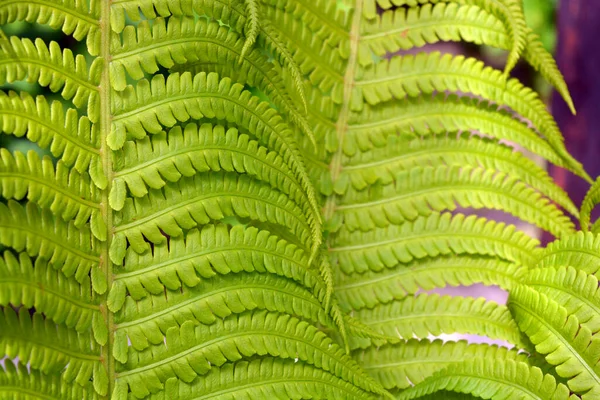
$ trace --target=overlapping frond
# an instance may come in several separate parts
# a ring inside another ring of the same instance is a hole
[[[572,267],[563,267],[559,268],[551,267],[532,269],[524,278],[523,282],[537,291],[544,294],[566,309],[568,313],[576,316],[580,324],[587,327],[594,334],[600,331],[600,293],[598,280],[595,276],[586,274],[585,271],[577,270]]]
[[[287,359],[296,358],[332,373],[368,392],[384,394],[383,388],[364,373],[331,339],[311,325],[284,314],[259,311],[237,315],[216,322],[208,327],[201,325],[195,327],[193,322],[185,321],[180,328],[171,328],[167,331],[166,343],[138,353],[131,353],[126,365],[128,370],[122,372],[118,371],[115,398],[119,399],[127,385],[135,398],[142,398],[163,388],[166,380],[172,377],[188,382],[225,363],[256,355],[269,355]]]
[[[142,79],[145,73],[151,74],[157,72],[160,66],[176,72],[190,71],[194,74],[198,72],[216,72],[221,76],[226,76],[239,83],[257,87],[265,93],[271,102],[309,137],[313,136],[312,129],[304,117],[298,110],[288,92],[282,78],[256,49],[242,56],[244,41],[239,35],[216,22],[186,18],[173,17],[168,19],[159,18],[153,22],[152,27],[144,21],[135,27],[129,26],[123,32],[123,42],[115,41],[111,66],[112,86],[119,90],[125,89],[125,70],[133,79]]]
[[[597,274],[600,269],[600,236],[589,232],[585,233],[580,231],[575,234],[550,243],[539,253],[536,259],[537,266],[542,267],[561,267],[570,266],[584,271],[588,274]]]
[[[588,327],[581,325],[577,317],[569,312],[555,301],[543,294],[523,285],[512,291],[509,298],[509,306],[520,328],[529,338],[536,348],[537,352],[544,355],[548,363],[555,366],[556,373],[562,377],[568,379],[568,386],[574,393],[582,395],[582,399],[592,399],[597,397],[600,392],[600,368],[598,364],[600,356],[600,339],[594,336]]]
[[[506,307],[479,299],[441,297],[420,292],[444,287],[482,283],[512,291],[511,308],[519,306],[521,281],[549,295],[580,322],[583,340],[599,329],[596,273],[600,264],[594,236],[571,236],[574,227],[560,208],[577,217],[579,211],[542,168],[527,159],[518,147],[587,178],[584,169],[568,154],[556,124],[537,95],[507,75],[520,57],[539,70],[573,106],[556,63],[525,24],[518,0],[384,0],[351,1],[309,0],[60,0],[12,1],[0,1],[0,24],[23,22],[44,25],[72,37],[58,42],[15,36],[0,43],[0,83],[42,89],[39,96],[0,90],[0,132],[27,139],[50,151],[54,158],[0,149],[0,244],[7,248],[0,262],[0,355],[10,364],[0,371],[0,397],[14,395],[21,386],[28,395],[62,399],[311,398],[390,398],[389,388],[402,398],[456,398],[452,391],[488,398],[527,393],[543,398],[567,398],[568,390],[533,367],[538,360],[505,348],[427,341],[431,335],[469,333],[507,341],[522,350],[532,350]],[[504,75],[471,59],[435,54],[411,56],[390,54],[442,40],[469,41],[510,51]],[[540,251],[537,241],[514,227],[479,217],[481,209],[501,209],[562,239]],[[459,207],[478,215],[451,214]],[[72,39],[86,43],[62,49]],[[514,312],[522,325],[529,314]],[[595,346],[586,355],[592,363]],[[15,369],[8,359],[18,357]]]

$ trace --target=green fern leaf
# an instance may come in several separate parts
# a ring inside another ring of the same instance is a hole
[[[309,214],[312,206],[300,183],[278,154],[258,145],[256,141],[232,128],[226,131],[223,127],[204,124],[199,127],[191,122],[182,129],[178,125],[166,133],[154,135],[149,139],[126,143],[122,151],[118,153],[124,161],[116,167],[114,174],[113,192],[125,193],[125,183],[133,196],[140,197],[147,195],[148,188],[161,189],[169,182],[176,182],[185,177],[193,176],[198,172],[221,171],[245,173],[271,185],[271,186],[288,195]],[[121,210],[125,201],[125,196],[111,193],[111,206],[116,210]]]
[[[451,366],[435,374],[423,382],[400,393],[396,398],[401,400],[420,398],[425,395],[437,392],[441,390],[448,390],[475,395],[479,398],[497,400],[509,398],[520,399],[534,398],[548,400],[559,400],[563,399],[576,400],[577,396],[571,396],[568,388],[561,384],[557,384],[556,379],[551,375],[544,375],[539,368],[531,367],[525,363],[508,360],[504,361],[489,359],[476,359]]]
[[[512,263],[498,260],[492,258],[463,255],[445,257],[427,258],[393,268],[350,275],[340,274],[335,284],[335,294],[344,308],[350,308],[356,310],[364,308],[372,308],[379,304],[402,299],[423,290],[431,290],[448,286],[470,286],[477,283],[482,283],[488,285],[497,285],[504,289],[509,290],[516,285],[523,276],[527,268],[518,266]]]
[[[171,377],[177,377],[186,382],[190,382],[198,375],[202,375],[228,361],[234,361],[254,355],[269,355],[284,358],[296,358],[321,368],[369,392],[384,394],[383,388],[369,377],[336,346],[327,336],[308,324],[292,317],[276,313],[254,312],[219,320],[207,327],[199,326],[195,328],[191,321],[183,323],[181,328],[172,328],[167,331],[166,344],[137,353],[130,353],[126,371],[118,372],[117,386],[128,385],[135,398],[142,398],[163,388],[164,382]],[[196,337],[195,346],[189,346],[189,339]],[[268,343],[280,342],[275,348]],[[210,341],[206,339],[219,337]]]
[[[297,362],[268,357],[264,357],[250,361],[239,361],[235,363],[226,363],[219,369],[212,369],[207,375],[198,377],[189,384],[173,378],[168,379],[165,384],[165,391],[149,396],[148,400],[167,400],[173,398],[177,398],[181,400],[200,398],[209,396],[232,400],[243,398],[293,399],[319,396],[323,398],[340,399],[371,399],[375,397],[331,374],[303,362]]]
[[[45,374],[55,374],[61,372],[62,379],[68,382],[74,382],[85,387],[88,383],[90,378],[93,377],[95,390],[102,395],[106,394],[108,385],[104,368],[100,364],[100,354],[99,347],[85,335],[79,334],[63,325],[57,325],[48,320],[44,320],[41,314],[37,313],[30,317],[27,309],[21,308],[18,315],[9,307],[0,312],[0,331],[4,332],[0,340],[0,356],[19,357],[20,362],[30,364],[32,368],[38,369]]]
[[[29,201],[37,204],[42,208],[50,209],[55,215],[59,215],[65,221],[74,220],[75,226],[80,227],[84,225],[92,214],[98,214],[99,210],[98,202],[100,197],[96,187],[92,185],[87,174],[80,174],[75,171],[70,171],[62,161],[58,162],[55,168],[51,159],[47,157],[41,160],[35,151],[28,152],[26,157],[23,153],[17,152],[13,155],[5,149],[0,149],[0,190],[4,198],[9,199],[21,200],[26,196]],[[97,236],[101,232],[94,232]]]
[[[435,373],[444,369],[448,366],[461,362],[474,359],[500,359],[527,362],[527,355],[502,347],[485,344],[470,344],[466,341],[450,342],[411,339],[404,343],[383,346],[378,348],[372,347],[365,350],[357,350],[354,355],[360,364],[364,366],[365,370],[387,389],[404,389],[418,384]]]
[[[361,47],[359,51],[365,52],[372,51],[378,56],[382,57],[386,54],[444,41],[468,41],[479,45],[486,44],[493,47],[510,50],[512,44],[501,20],[484,9],[477,6],[441,2],[437,4],[425,4],[418,8],[397,8],[376,16],[366,24],[364,33],[361,37]],[[525,28],[526,33],[525,46],[521,56],[531,64],[549,82],[559,91],[573,112],[575,112],[573,103],[564,79],[557,67],[552,55],[544,48],[539,38],[529,28]]]
[[[521,333],[507,308],[492,302],[488,302],[483,298],[476,299],[470,298],[421,294],[406,299],[376,306],[372,309],[363,309],[354,313],[356,318],[374,330],[387,336],[397,336],[406,340],[413,338],[427,338],[431,335],[438,336],[442,334],[465,333],[486,336],[493,339],[505,340],[521,349],[528,347],[521,337]],[[355,346],[365,348],[373,344],[377,345],[377,341],[357,340]]]
[[[240,59],[244,57],[246,53],[250,50],[256,41],[259,31],[259,5],[257,0],[244,0],[246,7],[246,13],[248,16],[248,26],[247,30],[246,39],[240,55]]]
[[[94,240],[89,229],[85,227],[77,228],[72,222],[67,224],[61,220],[57,220],[48,210],[41,210],[31,202],[25,208],[10,199],[7,205],[0,203],[0,243],[13,248],[17,251],[25,251],[31,256],[36,256],[47,261],[53,267],[62,271],[67,277],[74,276],[80,283],[85,280],[91,268],[96,267],[99,261],[98,256],[94,250],[98,247],[98,242]]]
[[[152,190],[147,196],[127,202],[123,210],[116,216],[115,233],[111,250],[115,249],[111,259],[117,264],[121,264],[125,252],[116,250],[126,239],[134,251],[141,253],[149,249],[149,245],[146,239],[155,244],[161,243],[166,240],[165,234],[171,237],[181,236],[184,230],[228,217],[249,218],[254,221],[281,226],[293,242],[303,245],[311,242],[311,231],[300,208],[284,195],[271,189],[270,185],[262,184],[246,176],[226,173],[212,174],[197,174],[192,178],[184,178],[176,184],[168,184],[162,191]]]
[[[99,55],[100,39],[101,41],[98,20],[100,16],[98,0],[87,2],[68,0],[41,0],[34,2],[3,2],[0,6],[0,24],[7,24],[19,21],[25,21],[30,23],[47,24],[52,28],[61,30],[67,35],[71,35],[78,41],[86,39],[86,46],[91,55],[95,56]]]
[[[36,82],[54,92],[61,90],[61,95],[65,100],[70,100],[79,108],[88,105],[88,117],[96,123],[99,117],[97,107],[99,101],[97,87],[99,83],[101,70],[101,59],[97,58],[88,70],[84,55],[73,56],[72,51],[68,49],[62,50],[57,42],[50,42],[49,47],[40,39],[36,39],[34,43],[28,39],[20,39],[12,36],[11,41],[12,50],[17,58],[9,54],[0,54],[0,59],[4,60],[0,67],[0,82],[12,82],[25,79],[31,83]]]
[[[324,303],[325,294],[325,286],[316,273],[308,269],[308,258],[302,250],[265,230],[260,231],[256,228],[239,225],[229,228],[225,225],[205,225],[202,230],[192,229],[186,235],[154,246],[153,253],[147,252],[140,255],[132,250],[128,251],[125,260],[125,267],[115,278],[108,300],[108,308],[115,312],[121,309],[128,293],[135,300],[139,300],[151,293],[157,295],[164,292],[165,288],[178,291],[184,283],[186,287],[195,287],[201,280],[231,273],[248,272],[271,273],[297,282],[311,291],[314,296]]]
[[[461,135],[457,139],[443,135],[434,135],[424,138],[399,138],[393,135],[382,140],[385,145],[363,153],[357,153],[346,161],[340,179],[349,181],[354,189],[362,190],[371,185],[379,183],[387,185],[393,182],[398,172],[420,166],[425,167],[429,166],[438,167],[444,165],[479,165],[483,168],[497,170],[519,179],[560,205],[573,215],[578,216],[579,212],[564,190],[555,184],[547,172],[535,163],[512,148],[491,140],[474,136]],[[528,149],[539,155],[544,154],[542,147],[535,146]]]
[[[229,79],[218,80],[217,75],[201,73],[192,78],[191,74],[185,73],[181,75],[171,74],[165,83],[163,75],[156,75],[151,84],[144,80],[139,82],[134,96],[132,91],[126,90],[117,102],[123,102],[123,112],[113,118],[112,131],[108,139],[110,146],[114,149],[121,149],[127,135],[137,139],[143,139],[149,133],[160,133],[163,126],[173,126],[177,121],[184,122],[191,118],[198,119],[202,117],[224,119],[231,123],[244,127],[249,125],[255,127],[253,131],[260,143],[278,151],[301,183],[313,205],[312,248],[314,258],[321,242],[321,233],[318,228],[320,220],[314,190],[310,184],[301,159],[288,130],[274,110],[265,103],[260,103],[239,85],[232,85]],[[165,105],[164,96],[173,97],[171,104]],[[152,108],[151,104],[160,102],[164,105]],[[217,98],[222,101],[212,104]],[[140,111],[142,107],[147,111]]]
[[[8,398],[18,398],[25,393],[29,396],[57,400],[96,400],[99,398],[92,387],[92,383],[89,382],[83,386],[70,384],[66,382],[58,375],[45,375],[34,369],[29,371],[27,367],[20,363],[15,366],[11,361],[4,363],[4,368],[0,368],[0,396]]]
[[[582,203],[581,208],[580,224],[581,228],[584,232],[588,232],[590,230],[590,226],[591,214],[596,205],[600,202],[600,179],[597,179],[588,191]]]
[[[559,268],[548,267],[531,270],[523,280],[525,284],[552,299],[567,310],[568,313],[576,316],[580,324],[590,329],[594,334],[600,331],[600,293],[598,279],[592,275],[587,275],[584,271],[575,269],[571,267],[563,267]]]
[[[556,367],[556,373],[560,376],[568,379],[569,389],[578,394],[583,394],[582,399],[586,400],[596,398],[600,390],[600,366],[598,368],[600,340],[592,335],[591,331],[586,327],[581,325],[576,316],[568,313],[566,309],[545,295],[525,286],[520,286],[510,293],[508,306],[514,314],[520,328],[529,338],[535,346],[538,353],[544,354],[548,363]]]
[[[37,311],[43,313],[46,318],[51,320],[58,324],[64,324],[69,328],[73,328],[82,333],[89,329],[94,318],[102,318],[99,309],[98,299],[92,296],[90,282],[88,276],[79,284],[73,282],[73,278],[67,279],[57,271],[49,266],[40,258],[36,259],[34,263],[26,253],[20,253],[18,257],[5,250],[3,258],[0,258],[0,305],[6,307],[12,304],[21,304],[28,308],[35,306]]]
[[[584,271],[588,274],[597,274],[600,269],[600,253],[598,250],[600,247],[600,237],[592,233],[577,232],[576,234],[560,239],[549,244],[540,252],[536,258],[537,267],[559,267],[570,266]]]
[[[375,106],[365,106],[363,111],[350,114],[351,125],[344,146],[344,153],[353,157],[358,151],[365,152],[375,147],[384,147],[388,136],[395,135],[399,132],[410,138],[440,134],[477,130],[484,135],[518,144],[561,167],[572,168],[560,157],[562,157],[546,140],[512,114],[493,104],[469,97],[452,95],[447,96],[438,94],[433,96],[421,96],[414,99],[407,98],[393,103],[385,103]]]
[[[495,209],[507,212],[522,220],[533,224],[559,237],[574,233],[574,226],[570,219],[551,203],[525,184],[507,174],[490,169],[455,165],[451,167],[445,166],[407,169],[400,172],[394,177],[394,184],[374,186],[366,190],[358,191],[350,189],[339,199],[337,210],[338,224],[351,231],[358,229],[365,231],[413,220],[419,216],[427,216],[437,211],[454,210],[458,207],[478,209]]]
[[[129,339],[133,348],[139,351],[151,345],[163,344],[164,336],[169,328],[181,326],[185,321],[196,321],[201,324],[210,325],[223,318],[250,310],[262,310],[275,311],[295,316],[304,320],[331,328],[336,328],[332,318],[326,313],[318,299],[303,287],[290,280],[271,274],[255,274],[239,272],[204,280],[196,286],[187,290],[167,291],[167,295],[150,295],[138,302],[128,297],[120,312],[116,314],[115,319],[119,331],[123,330]]]
[[[466,217],[461,214],[452,217],[450,213],[440,214],[435,213],[426,218],[419,218],[414,222],[401,225],[393,225],[368,232],[357,231],[350,233],[343,231],[336,236],[334,244],[329,250],[334,261],[338,263],[342,271],[347,274],[356,272],[361,273],[371,270],[380,271],[385,268],[392,268],[402,263],[408,263],[416,259],[452,254],[490,255],[522,265],[531,265],[538,242],[515,229],[515,227],[473,216]]]
[[[258,48],[241,57],[243,42],[240,36],[215,22],[208,23],[203,20],[195,20],[191,18],[171,18],[167,20],[160,18],[154,21],[152,27],[144,20],[134,29],[128,26],[123,32],[123,45],[114,50],[112,67],[113,84],[125,85],[125,70],[133,79],[142,79],[145,73],[154,73],[158,71],[159,66],[170,68],[172,72],[183,72],[188,71],[194,73],[212,71],[231,78],[239,83],[257,87],[267,94],[268,98],[309,137],[314,137],[311,127],[306,120],[298,111],[288,93],[280,75],[276,74],[272,66],[266,63]],[[126,86],[118,86],[114,89],[123,90]],[[306,101],[302,90],[302,102]]]
[[[35,100],[25,92],[18,94],[12,91],[6,93],[0,90],[0,111],[2,132],[20,137],[26,134],[28,139],[36,143],[42,148],[49,148],[54,157],[59,157],[68,166],[73,166],[80,172],[85,172],[93,160],[97,160],[99,156],[99,138],[97,129],[93,129],[88,118],[84,117],[78,118],[76,109],[70,109],[65,112],[61,103],[56,100],[49,105],[44,96],[38,96]]]
[[[543,103],[534,92],[520,84],[517,80],[511,79],[506,84],[499,85],[500,72],[484,66],[482,62],[460,56],[443,55],[436,53],[422,53],[416,56],[395,57],[381,63],[375,68],[361,70],[361,78],[357,85],[357,89],[370,105],[374,105],[393,99],[402,99],[406,96],[414,97],[439,91],[449,90],[453,92],[463,91],[472,93],[507,106],[529,121],[547,137],[549,142],[574,171],[589,180],[589,176],[583,170],[580,164],[567,153],[559,130]],[[354,106],[358,110],[361,106]]]

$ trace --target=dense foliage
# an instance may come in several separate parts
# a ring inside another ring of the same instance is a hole
[[[49,154],[0,149],[0,243],[6,248],[0,260],[0,354],[5,357],[0,374],[0,399],[242,399],[377,398],[594,399],[600,397],[600,293],[600,224],[591,222],[591,211],[600,199],[600,184],[593,186],[580,211],[543,168],[526,156],[530,152],[591,182],[580,163],[568,154],[560,131],[538,95],[509,75],[519,59],[529,63],[575,108],[555,62],[525,21],[521,0],[0,0],[0,23],[5,29],[24,22],[67,35],[61,43],[24,33],[0,42],[0,132],[29,140]],[[505,71],[497,71],[472,58],[427,51],[426,45],[442,41],[468,42],[507,50]],[[472,284],[496,285],[509,292],[508,304],[436,294],[434,289]],[[438,340],[438,336],[463,332],[505,342],[508,346]],[[508,216],[552,235],[558,240],[543,248],[534,229],[527,233],[504,221]],[[22,83],[48,90],[38,95]],[[500,210],[497,221],[482,216]]]

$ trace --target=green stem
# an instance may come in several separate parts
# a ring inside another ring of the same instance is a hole
[[[107,138],[110,133],[112,121],[110,99],[111,101],[111,89],[109,69],[111,59],[110,52],[110,8],[113,0],[104,0],[100,2],[101,6],[100,28],[101,40],[100,55],[103,59],[103,67],[99,91],[100,95],[100,121],[101,143],[100,154],[103,170],[106,175],[108,183],[107,187],[102,191],[101,212],[107,227],[107,240],[103,243],[99,266],[106,275],[108,291],[103,295],[101,309],[106,319],[108,331],[108,341],[103,347],[102,360],[107,370],[108,382],[108,394],[106,398],[110,398],[115,382],[115,362],[112,352],[115,328],[113,315],[106,306],[107,297],[113,281],[113,266],[109,256],[109,250],[113,232],[112,210],[109,204],[109,195],[113,178],[113,154],[107,143]]]
[[[336,127],[338,142],[338,148],[333,156],[329,166],[332,182],[334,186],[341,173],[343,156],[343,144],[345,136],[348,130],[348,118],[352,93],[355,83],[355,76],[357,63],[358,47],[360,36],[360,26],[362,14],[363,0],[356,0],[350,36],[350,54],[344,78],[344,89],[342,106]],[[325,204],[324,211],[324,218],[325,222],[330,221],[334,214],[336,206],[337,196],[334,192],[328,198]]]

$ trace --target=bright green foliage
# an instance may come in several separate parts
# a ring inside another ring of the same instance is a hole
[[[569,155],[558,127],[537,94],[508,75],[519,59],[532,65],[575,109],[557,65],[525,22],[520,0],[24,0],[0,0],[0,25],[29,24],[33,32],[0,40],[0,132],[35,144],[49,155],[0,149],[0,359],[0,398],[95,399],[437,399],[575,399],[568,389],[591,400],[599,389],[597,345],[600,322],[598,225],[589,220],[599,192],[594,186],[580,210],[527,152],[590,180],[581,165]],[[470,58],[417,50],[440,41],[471,42],[508,51],[504,73]],[[430,293],[440,288],[476,285],[498,286],[510,293],[509,307],[480,299]],[[472,334],[514,347],[435,340],[438,335]],[[527,230],[496,220],[489,210],[501,211],[532,227]],[[70,38],[54,42],[37,36],[41,27],[61,32]],[[558,240],[542,249],[533,229],[552,234]],[[577,232],[571,218],[580,218],[584,232]]]

